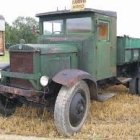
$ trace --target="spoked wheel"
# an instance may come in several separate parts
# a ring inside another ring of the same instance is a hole
[[[87,117],[89,109],[90,103],[90,95],[88,85],[83,81],[78,81],[77,84],[70,88],[69,88],[62,86],[57,97],[55,105],[54,116],[55,124],[58,131],[62,134],[68,136],[70,136],[76,132],[77,132],[80,130],[84,123]]]
[[[2,95],[0,95],[0,112],[3,116],[7,116],[6,117],[11,115],[15,112],[16,108],[16,102],[13,100],[6,97]]]

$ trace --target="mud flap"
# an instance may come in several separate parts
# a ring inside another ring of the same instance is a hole
[[[97,97],[97,101],[102,102],[103,102],[117,95],[117,93],[99,93]]]

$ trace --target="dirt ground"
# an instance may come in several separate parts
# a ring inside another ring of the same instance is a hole
[[[126,139],[127,140],[140,140],[140,97],[138,96],[128,94],[128,89],[127,89],[122,86],[114,86],[105,90],[105,91],[114,92],[118,93],[118,95],[107,101],[102,103],[103,102],[97,102],[95,101],[91,103],[91,108],[87,121],[80,132],[71,137],[71,139],[83,139],[106,140],[110,139],[113,140],[117,139],[122,140]],[[66,138],[58,134],[55,127],[53,120],[53,113],[45,111],[44,112],[43,114],[38,116],[37,109],[30,107],[25,106],[17,109],[16,113],[12,116],[8,118],[6,118],[0,117],[0,134],[13,134],[26,136],[30,136],[43,137],[53,139],[55,138],[66,139]]]

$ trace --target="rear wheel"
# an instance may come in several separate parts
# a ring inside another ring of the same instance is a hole
[[[129,90],[131,94],[136,94],[137,92],[138,87],[137,86],[137,80],[136,79],[138,78],[133,78],[129,83]]]
[[[73,87],[69,88],[63,86],[60,90],[56,100],[54,114],[54,118],[56,127],[59,132],[64,135],[69,136],[70,136],[76,132],[77,132],[80,130],[84,123],[87,117],[89,109],[90,103],[90,95],[88,85],[83,81],[78,81]]]
[[[140,77],[138,80],[138,93],[137,93],[140,97]]]
[[[16,102],[13,100],[6,97],[2,95],[0,95],[0,114],[2,114],[3,116],[7,116],[6,117],[11,115],[15,112],[16,108]]]

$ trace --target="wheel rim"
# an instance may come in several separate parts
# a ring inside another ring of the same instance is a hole
[[[77,127],[82,121],[84,117],[86,110],[86,103],[87,105],[86,97],[84,91],[80,90],[76,92],[71,101],[70,108],[69,116],[70,122],[70,123],[73,127]]]

